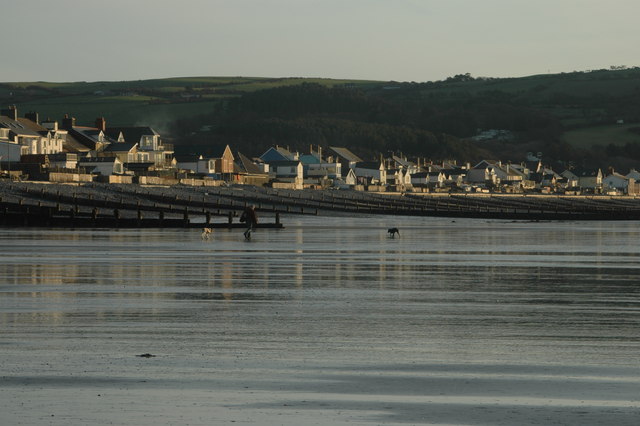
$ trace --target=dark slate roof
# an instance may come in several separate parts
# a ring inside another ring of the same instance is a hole
[[[32,130],[40,135],[45,136],[49,131],[49,130],[33,121],[29,119],[23,118],[18,118],[17,121],[29,129]]]
[[[87,152],[91,150],[91,149],[82,143],[78,140],[77,140],[75,136],[70,133],[66,135],[65,140],[63,144],[63,149],[69,152]]]
[[[333,151],[335,154],[344,159],[351,162],[362,162],[363,160],[353,153],[348,149],[343,147],[329,147],[329,149]]]
[[[398,164],[403,165],[401,166],[407,167],[415,165],[416,164],[403,158],[399,157],[395,155],[392,155],[392,159]]]
[[[124,142],[126,143],[112,143],[107,146],[104,148],[103,152],[130,152],[137,144],[137,142],[133,143],[128,143]]]
[[[238,164],[240,171],[251,174],[266,174],[262,170],[247,157],[238,151]]]
[[[4,116],[0,116],[0,127],[9,129],[16,134],[23,136],[28,136],[39,137],[42,135],[37,132],[26,126],[22,123],[18,121],[12,120],[11,118]]]
[[[277,146],[275,147],[271,147],[264,153],[260,157],[263,161],[267,162],[276,161],[290,161],[293,159],[293,155],[289,151],[281,147]]]
[[[275,161],[264,161],[271,166],[295,166],[297,167],[300,162],[295,160],[291,161],[292,160],[279,160]]]

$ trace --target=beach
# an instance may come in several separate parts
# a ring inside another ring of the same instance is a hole
[[[240,230],[215,230],[211,240],[203,241],[198,229],[86,230],[35,228],[1,229],[0,294],[0,423],[31,425],[137,424],[198,425],[225,424],[290,425],[308,424],[551,425],[636,425],[640,416],[639,305],[637,281],[639,232],[635,222],[554,222],[542,223],[437,218],[284,216],[285,229],[259,229],[248,243]],[[385,231],[391,222],[399,228],[401,235],[391,239]]]

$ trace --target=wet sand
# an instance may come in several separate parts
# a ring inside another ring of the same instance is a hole
[[[303,424],[602,425],[637,425],[640,418],[640,396],[638,252],[640,232],[635,223],[519,223],[488,221],[367,217],[354,218],[289,218],[284,230],[258,230],[251,242],[244,242],[240,231],[215,231],[212,241],[202,241],[198,230],[0,230],[0,362],[0,424],[137,424],[211,425],[216,424],[297,425]],[[388,238],[386,228],[391,221],[401,229],[400,238]]]

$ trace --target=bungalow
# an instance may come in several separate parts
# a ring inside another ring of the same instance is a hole
[[[99,174],[103,176],[119,175],[124,174],[124,164],[116,157],[105,157],[91,158],[89,157],[78,160],[78,167],[84,168],[87,173]]]
[[[183,155],[175,157],[175,161],[174,165],[177,169],[199,174],[205,174],[207,175],[215,173],[215,160],[210,158],[208,160],[201,155],[192,154],[194,155]]]

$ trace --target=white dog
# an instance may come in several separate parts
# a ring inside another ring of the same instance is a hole
[[[212,228],[205,227],[204,229],[203,227],[202,238],[204,240],[208,240],[212,234]]]

